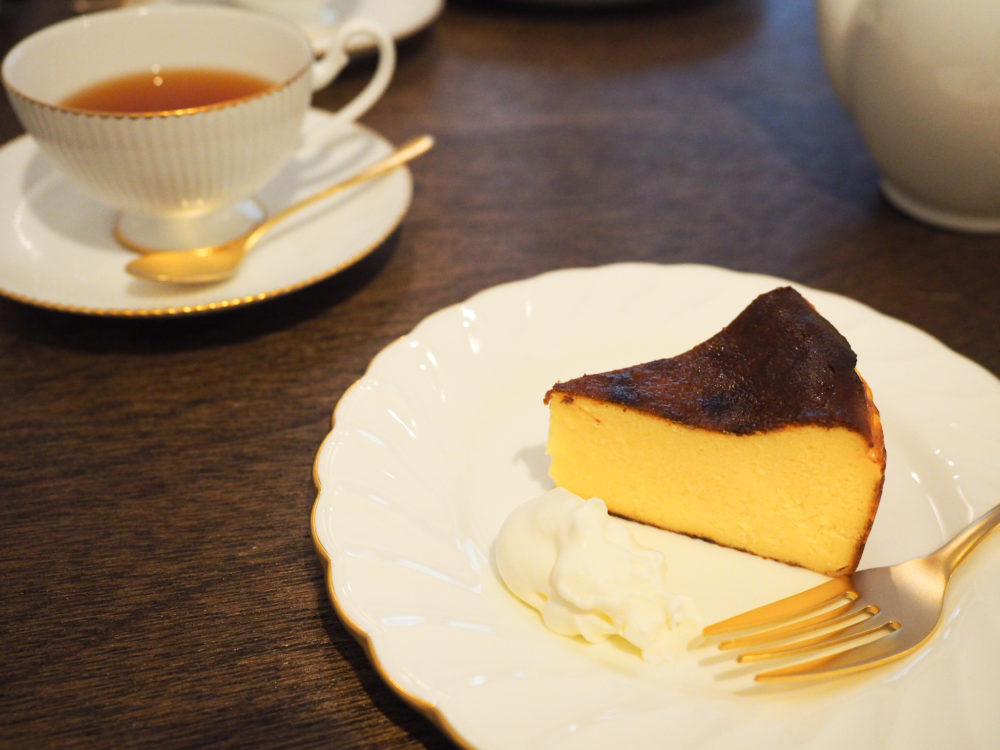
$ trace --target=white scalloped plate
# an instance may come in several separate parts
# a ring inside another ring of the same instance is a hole
[[[536,613],[512,598],[495,574],[491,549],[499,526],[511,509],[550,486],[544,452],[548,415],[541,396],[554,381],[679,353],[715,333],[757,295],[787,281],[696,265],[618,264],[599,268],[564,270],[493,288],[432,315],[379,354],[337,406],[334,428],[318,452],[314,472],[319,491],[312,516],[314,539],[327,566],[330,593],[341,618],[363,642],[382,677],[460,743],[477,748],[841,748],[854,744],[884,748],[1000,747],[995,678],[1000,661],[1000,549],[995,538],[981,547],[955,576],[943,624],[927,648],[909,658],[859,676],[803,687],[759,687],[725,655],[692,646],[664,665],[650,665],[614,642],[593,646],[546,631]],[[798,287],[851,340],[883,416],[889,461],[885,493],[861,566],[885,565],[928,552],[996,502],[1000,476],[1000,381],[921,331],[841,296]],[[815,574],[646,527],[635,527],[645,541],[666,551],[678,592],[691,595],[707,622],[822,580]]]

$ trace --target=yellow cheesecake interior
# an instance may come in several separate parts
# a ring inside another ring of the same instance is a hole
[[[601,497],[611,513],[835,576],[855,568],[879,501],[883,472],[878,452],[859,433],[845,428],[810,425],[788,426],[762,433],[734,434],[695,428],[615,404],[577,395],[554,394],[550,401],[550,475],[557,484],[585,498]]]

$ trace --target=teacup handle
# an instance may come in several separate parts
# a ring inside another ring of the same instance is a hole
[[[320,57],[313,65],[313,91],[318,90],[328,85],[349,62],[348,44],[356,36],[366,36],[375,40],[378,54],[378,61],[375,72],[367,85],[356,97],[335,113],[336,122],[352,122],[358,119],[378,101],[388,86],[394,73],[396,58],[396,50],[394,41],[387,31],[379,25],[364,20],[356,19],[345,23],[332,35],[313,44]]]

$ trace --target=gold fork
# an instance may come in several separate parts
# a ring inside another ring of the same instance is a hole
[[[736,659],[742,663],[782,657],[807,659],[784,667],[756,674],[757,681],[793,680],[842,675],[881,665],[915,651],[930,638],[940,621],[947,583],[952,573],[981,541],[1000,525],[1000,504],[976,520],[932,554],[889,567],[872,568],[836,578],[814,588],[707,626],[702,633],[708,637],[784,623],[770,629],[719,642],[721,650],[746,649]]]

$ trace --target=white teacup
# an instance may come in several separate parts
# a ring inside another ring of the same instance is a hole
[[[345,49],[356,35],[374,38],[380,58],[368,85],[336,115],[340,123],[350,123],[369,109],[387,88],[395,66],[395,45],[388,33],[374,24],[356,21],[343,25],[318,53],[297,25],[263,14],[223,6],[184,4],[125,8],[82,16],[50,26],[19,42],[3,60],[2,79],[18,117],[49,160],[88,194],[122,211],[115,233],[122,243],[135,249],[177,249],[217,243],[246,232],[263,217],[252,195],[278,173],[296,150],[313,91],[328,84],[349,61]],[[65,99],[93,84],[156,67],[160,69],[205,69],[237,71],[266,79],[271,85],[250,96],[196,107],[155,112],[98,112],[65,107]]]

